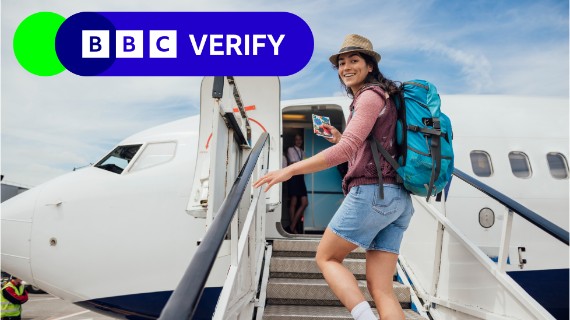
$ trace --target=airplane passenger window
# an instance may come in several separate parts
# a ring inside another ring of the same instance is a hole
[[[127,166],[142,145],[129,145],[127,146],[118,146],[101,161],[94,166],[120,175]]]
[[[510,152],[508,156],[513,174],[518,178],[526,179],[532,177],[532,172],[530,164],[528,157],[525,153],[521,152],[513,151],[515,152]]]
[[[480,177],[489,177],[493,175],[493,170],[490,156],[487,152],[483,151],[472,151],[470,154],[471,163],[474,174]]]
[[[565,157],[560,153],[552,152],[547,154],[547,160],[552,177],[556,179],[568,179],[568,164]]]
[[[139,170],[166,162],[172,159],[174,155],[176,147],[176,142],[165,142],[163,143],[152,143],[147,145],[141,154],[137,159],[129,171],[133,172]]]

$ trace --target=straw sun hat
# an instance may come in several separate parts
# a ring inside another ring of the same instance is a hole
[[[337,60],[339,55],[347,52],[351,52],[355,51],[364,53],[372,57],[377,64],[381,60],[381,56],[377,52],[373,51],[373,46],[371,42],[367,38],[354,34],[348,34],[345,38],[340,50],[338,54],[333,54],[329,59],[332,64],[335,65],[337,64]]]

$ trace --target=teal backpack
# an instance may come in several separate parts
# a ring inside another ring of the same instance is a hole
[[[436,201],[440,201],[441,193],[451,178],[454,168],[454,156],[452,146],[452,128],[449,118],[440,111],[441,101],[435,86],[429,82],[422,80],[413,80],[402,83],[401,90],[394,99],[398,113],[396,133],[400,156],[396,161],[381,145],[372,135],[368,137],[379,176],[380,198],[383,199],[383,188],[380,162],[378,152],[382,155],[398,173],[398,182],[403,183],[404,187],[412,193],[419,196],[426,197],[427,202],[432,195],[437,195]]]

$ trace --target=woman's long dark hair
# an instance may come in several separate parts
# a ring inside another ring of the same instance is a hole
[[[365,60],[366,65],[370,65],[373,69],[371,73],[370,71],[364,81],[364,84],[377,83],[382,90],[386,93],[391,96],[397,92],[400,91],[399,86],[402,84],[398,81],[393,81],[384,77],[380,71],[378,65],[372,57],[366,54],[359,52],[355,52]],[[339,78],[342,87],[350,98],[354,98],[354,94],[351,88],[346,86],[343,81],[341,76],[339,74]],[[336,60],[335,70],[338,70],[339,64],[337,55],[337,62]]]

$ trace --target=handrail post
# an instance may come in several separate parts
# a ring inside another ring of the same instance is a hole
[[[499,247],[498,268],[499,272],[503,273],[506,272],[506,266],[508,257],[510,242],[512,228],[513,216],[513,211],[509,210],[509,208],[505,206],[505,218],[503,224],[501,236],[500,249]]]
[[[437,287],[439,280],[440,275],[441,259],[442,251],[443,247],[444,227],[441,221],[437,219],[437,228],[434,259],[434,264],[432,276],[432,284],[430,290],[430,295],[435,297],[437,293]],[[445,203],[445,194],[443,189],[442,200],[440,203],[440,208],[442,208],[442,215],[446,216]]]
[[[441,206],[441,211],[444,216],[446,216],[446,193],[444,188],[441,192],[442,193],[441,197],[440,208]]]
[[[237,266],[238,262],[238,254],[239,232],[238,219],[239,215],[238,214],[234,214],[233,219],[232,218],[230,229],[231,227],[231,262],[230,262],[233,267]]]

